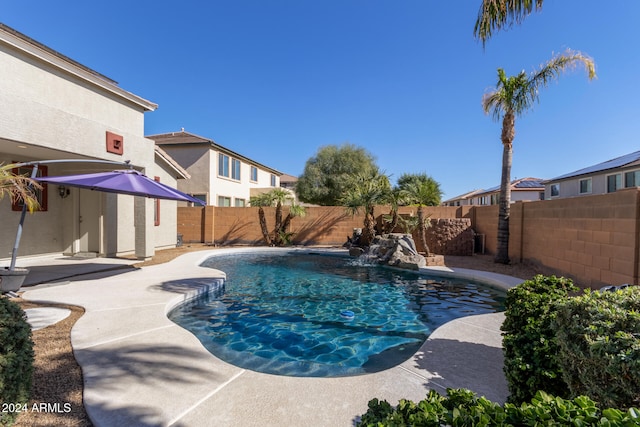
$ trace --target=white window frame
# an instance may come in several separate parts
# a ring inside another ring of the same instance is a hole
[[[620,173],[614,173],[616,174],[612,174],[606,175],[606,193],[611,193],[616,191],[619,189],[623,188],[622,185],[622,174]],[[615,177],[615,187],[612,191],[609,186],[610,178]]]
[[[230,174],[230,157],[227,155],[223,153],[219,153],[218,158],[218,176],[229,178]]]
[[[234,201],[234,206],[237,207],[246,207],[246,199],[239,198],[235,198]]]
[[[560,196],[560,183],[550,184],[550,198],[555,198]]]
[[[632,170],[624,173],[624,188],[627,188],[640,187],[640,170]],[[628,174],[634,174],[634,184],[632,185],[627,185],[627,178]]]
[[[250,175],[250,180],[253,182],[257,182],[258,180],[258,168],[254,166],[251,166]]]
[[[231,197],[219,195],[217,199],[217,206],[220,207],[231,207]],[[225,202],[228,202],[228,204],[225,204]]]
[[[579,180],[579,194],[583,195],[592,193],[592,178],[590,177],[588,178],[584,178]],[[584,192],[582,186],[583,182],[587,184],[586,185],[587,188]]]
[[[276,186],[276,176],[273,174],[271,174],[271,186],[274,187]]]
[[[241,161],[238,159],[232,158],[231,161],[231,179],[239,181],[241,180]]]

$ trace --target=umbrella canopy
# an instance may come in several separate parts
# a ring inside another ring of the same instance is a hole
[[[107,172],[61,176],[47,176],[33,178],[40,182],[50,183],[99,191],[137,196],[141,196],[150,198],[183,201],[196,203],[202,205],[206,204],[202,201],[178,190],[149,178],[136,170],[131,169],[129,170],[118,170]]]

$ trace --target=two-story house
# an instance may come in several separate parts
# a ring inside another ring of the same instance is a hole
[[[144,113],[156,110],[156,104],[123,89],[111,79],[5,25],[0,24],[0,164],[44,161],[37,171],[43,176],[78,174],[118,169],[112,164],[89,163],[84,160],[118,162],[129,160],[134,168],[174,188],[178,179],[187,178],[187,173],[149,139],[144,137]],[[83,189],[46,185],[39,194],[40,210],[27,217],[19,249],[18,256],[59,253],[72,254],[118,255],[133,252],[140,258],[152,257],[156,248],[176,246],[177,202],[99,192]],[[10,258],[20,215],[19,210],[6,198],[0,201],[0,259]],[[46,163],[52,160],[73,159],[80,162]],[[29,167],[19,172],[29,173]]]
[[[640,150],[632,153],[625,155],[562,175],[545,181],[545,197],[549,199],[611,193],[619,189],[640,186]]]
[[[191,179],[178,182],[178,189],[203,201],[208,205],[223,207],[240,207],[249,206],[250,197],[280,186],[280,177],[282,173],[218,144],[214,140],[190,133],[182,129],[182,131],[146,136],[151,139],[181,165],[190,174]]]

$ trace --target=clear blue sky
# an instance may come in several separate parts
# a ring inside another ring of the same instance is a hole
[[[531,15],[522,25],[497,33],[484,48],[472,35],[480,0],[237,0],[183,1],[129,0],[91,1],[1,0],[0,21],[116,81],[123,88],[160,105],[156,111],[145,114],[145,135],[184,130],[213,139],[218,143],[287,174],[300,175],[306,162],[321,146],[348,142],[368,149],[393,182],[403,173],[428,173],[441,184],[445,199],[479,188],[499,185],[501,161],[500,124],[482,113],[481,96],[496,83],[496,69],[501,66],[510,75],[532,70],[569,47],[589,55],[596,61],[598,79],[590,82],[582,68],[566,74],[541,92],[540,103],[516,122],[512,179],[528,176],[550,178],[640,149],[640,1],[614,0],[608,3],[594,0],[546,0],[542,12]]]

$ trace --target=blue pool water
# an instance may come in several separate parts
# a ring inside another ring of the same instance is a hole
[[[295,376],[329,377],[355,375],[383,370],[403,362],[415,353],[434,329],[448,321],[464,316],[503,310],[504,292],[470,281],[420,275],[416,272],[362,265],[352,258],[315,254],[246,253],[211,257],[203,265],[223,271],[228,275],[224,287],[176,308],[169,314],[170,319],[193,333],[212,354],[233,365],[265,373]]]

